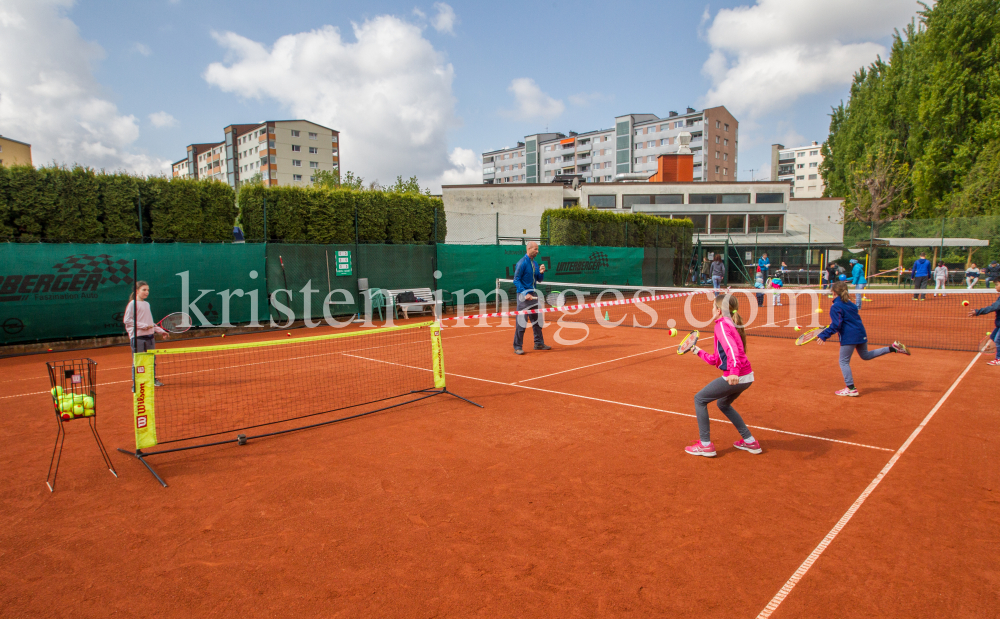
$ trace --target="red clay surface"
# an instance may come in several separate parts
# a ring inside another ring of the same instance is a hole
[[[712,421],[717,459],[689,457],[682,448],[697,437],[691,396],[719,373],[692,356],[677,356],[665,331],[592,328],[587,342],[514,357],[510,327],[445,329],[444,346],[449,389],[484,405],[484,410],[444,396],[344,423],[271,438],[159,456],[149,460],[171,485],[163,490],[138,462],[114,448],[134,448],[127,348],[0,359],[0,439],[5,456],[0,478],[0,615],[7,617],[226,617],[524,617],[663,616],[756,617],[854,502],[975,357],[973,353],[916,349],[912,357],[893,355],[852,365],[862,398],[837,398],[832,393],[842,386],[835,345],[795,347],[790,340],[751,337],[747,348],[758,381],[735,404],[765,449],[759,457],[731,448],[738,435],[727,422]],[[1000,456],[997,452],[997,371],[981,356],[929,424],[772,617],[995,617],[1000,578]],[[104,467],[84,423],[71,421],[56,490],[50,494],[43,481],[55,432],[44,361],[87,355],[98,362],[99,428],[121,478],[115,479]],[[263,334],[226,338],[225,343],[274,337]],[[302,386],[288,383],[289,399]]]

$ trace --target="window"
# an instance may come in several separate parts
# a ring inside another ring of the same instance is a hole
[[[715,127],[718,128],[720,128],[720,121],[716,121],[715,123]]]
[[[724,176],[728,176],[728,168],[723,168],[723,174]]]
[[[810,162],[809,167],[812,168],[817,168],[818,166],[818,162]]]
[[[301,164],[301,160],[292,160],[292,166],[295,167],[301,167],[302,163]]]
[[[742,203],[750,203],[750,194],[705,194],[693,193],[689,195],[689,204],[719,204]]]
[[[642,157],[639,157],[635,159],[635,163],[638,164],[642,163]]]
[[[715,173],[718,174],[720,170],[720,168],[719,166],[715,166]]]
[[[588,206],[595,208],[616,208],[616,195],[590,195],[588,198]]]
[[[270,149],[276,148],[276,142],[273,140],[269,140],[268,144],[268,148],[272,148]]]
[[[332,143],[334,144],[338,143],[338,136],[334,135],[333,137],[332,135]]]
[[[293,181],[298,182],[302,180],[302,175],[298,174],[294,174],[293,177]]]
[[[678,128],[683,127],[683,121],[676,121],[674,124],[674,128]]]
[[[312,154],[318,154],[318,147],[309,147],[309,153]]]
[[[319,167],[319,162],[314,161],[310,161],[309,166],[310,168],[314,169],[318,169]]]
[[[273,127],[268,127],[267,130],[269,134],[274,134],[275,132],[275,128]]]
[[[719,159],[720,157],[720,153],[719,151],[715,151],[715,159]]]
[[[738,215],[728,214],[713,214],[711,217],[711,234],[744,233],[746,216],[742,214]]]
[[[644,147],[644,143],[640,142],[635,145],[635,149],[638,150],[643,148]]]
[[[308,135],[309,139],[312,140],[317,140],[318,138],[318,133],[316,133],[310,132]]]
[[[642,129],[637,129],[635,133],[636,136],[642,135],[643,132]]]
[[[756,193],[756,203],[783,203],[784,193]]]
[[[316,177],[314,176],[310,176],[310,181],[311,183],[315,183],[316,181]]]
[[[648,141],[646,145],[647,148],[652,148],[656,146],[656,141],[654,140],[652,141]]]
[[[783,233],[783,215],[777,214],[769,214],[767,215],[750,215],[748,233]]]
[[[817,180],[818,175],[816,174],[809,174],[808,176],[808,180]]]
[[[805,179],[804,175],[797,175],[796,178],[796,180],[803,180]]]
[[[300,145],[292,145],[291,147],[293,152],[299,152],[301,149]]]
[[[728,132],[729,130],[729,126],[730,125],[726,124],[724,126],[724,131]]]
[[[707,229],[708,215],[702,214],[673,214],[672,219],[690,219],[694,225],[694,232],[699,233],[706,233]]]
[[[803,157],[805,156],[805,152],[803,151],[801,151],[796,153],[796,157]]]
[[[291,136],[294,137],[299,137],[300,135],[300,131],[296,130],[291,130]]]
[[[716,135],[715,138],[715,142],[716,144],[720,143],[720,136]]]
[[[818,150],[812,150],[814,151],[810,151],[809,154],[811,156],[818,156],[819,152]]]
[[[724,146],[727,147],[728,147],[728,139],[725,139],[724,142]]]

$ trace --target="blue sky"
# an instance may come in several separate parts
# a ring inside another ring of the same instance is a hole
[[[499,3],[427,2],[195,2],[191,0],[100,1],[42,0],[0,0],[0,55],[20,54],[26,66],[0,68],[0,134],[32,142],[37,164],[53,161],[153,172],[182,157],[186,144],[220,139],[225,124],[304,116],[343,131],[343,167],[384,182],[416,173],[425,185],[479,181],[479,154],[540,130],[583,131],[611,126],[616,115],[632,112],[657,113],[723,104],[741,121],[739,179],[769,175],[770,144],[779,140],[789,146],[826,139],[829,109],[845,97],[852,73],[887,49],[893,29],[907,23],[919,7],[908,0],[886,0],[876,4],[854,0],[764,0],[702,4],[686,2],[515,2]]]

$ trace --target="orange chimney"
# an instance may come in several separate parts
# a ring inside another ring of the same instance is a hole
[[[665,154],[659,156],[657,160],[658,168],[657,172],[649,178],[649,182],[693,182],[693,154]]]

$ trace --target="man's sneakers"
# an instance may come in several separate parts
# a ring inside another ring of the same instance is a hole
[[[535,350],[540,350],[544,351],[547,350],[551,350],[551,346],[550,346],[543,344],[543,345],[534,347]]]
[[[988,362],[987,361],[987,365],[996,366],[1000,366],[1000,359],[994,359]]]
[[[904,345],[898,341],[894,341],[890,347],[894,352],[908,355],[912,354],[908,350],[905,345]]]
[[[159,379],[155,379],[154,382],[154,386],[157,387],[161,387],[165,386]]]
[[[522,355],[525,354],[522,348],[514,348],[514,353],[518,355]]]
[[[735,442],[734,445],[737,449],[745,450],[753,454],[758,454],[763,453],[759,443],[756,439],[752,442],[747,442],[742,439]]]
[[[838,396],[857,397],[860,395],[856,388],[854,389],[846,387],[834,393]]]
[[[706,446],[702,444],[700,440],[698,440],[685,448],[686,453],[699,456],[712,457],[717,456],[713,442]]]

